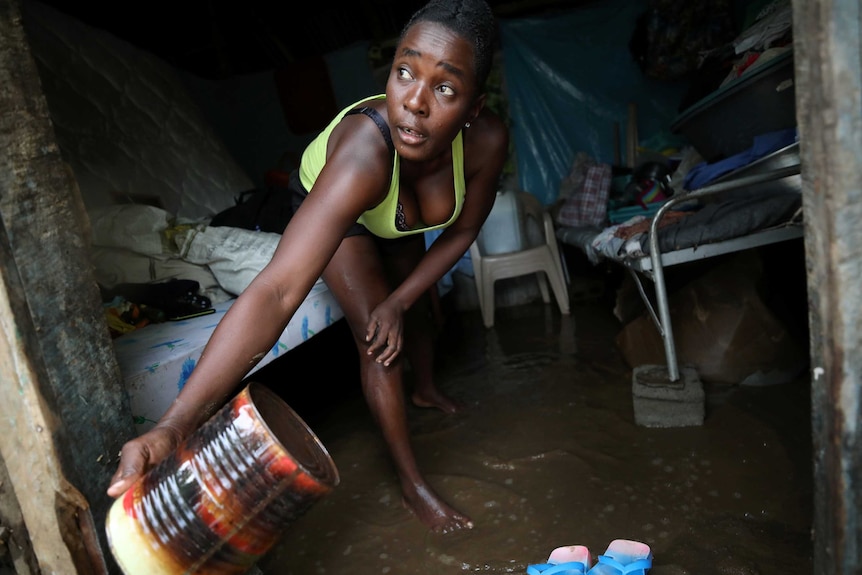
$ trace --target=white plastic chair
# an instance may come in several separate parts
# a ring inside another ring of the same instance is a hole
[[[480,307],[484,325],[489,328],[494,326],[495,298],[495,284],[497,280],[532,274],[536,274],[542,298],[545,303],[550,303],[549,281],[562,314],[568,315],[570,311],[567,283],[551,217],[536,197],[527,192],[517,190],[517,203],[521,236],[526,245],[521,249],[507,253],[485,254],[483,248],[482,231],[470,247],[470,251]]]

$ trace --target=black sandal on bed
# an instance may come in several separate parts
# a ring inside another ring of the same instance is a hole
[[[193,280],[175,279],[166,282],[137,284],[132,283],[120,284],[109,290],[103,289],[103,299],[109,300],[116,296],[120,296],[131,302],[143,305],[161,310],[165,315],[165,319],[172,321],[209,314],[214,312],[211,301],[208,297],[199,294],[200,286],[198,282]]]

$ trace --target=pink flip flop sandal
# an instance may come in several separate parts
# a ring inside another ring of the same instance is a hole
[[[581,545],[573,545],[556,548],[552,551],[546,563],[530,565],[527,568],[527,575],[585,575],[591,563],[591,556],[588,548]]]
[[[611,542],[605,552],[597,558],[598,562],[586,575],[645,575],[652,566],[653,557],[649,546],[642,542],[620,539]]]

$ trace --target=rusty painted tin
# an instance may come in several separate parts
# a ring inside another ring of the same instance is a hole
[[[106,521],[107,536],[113,556],[126,575],[176,575],[183,574],[234,575],[245,573],[278,541],[283,530],[339,484],[338,472],[327,450],[305,422],[277,395],[262,384],[251,383],[194,433],[171,455],[153,468],[113,503]]]

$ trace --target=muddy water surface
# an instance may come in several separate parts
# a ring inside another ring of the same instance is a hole
[[[707,419],[701,427],[658,429],[637,426],[634,421],[630,371],[620,358],[612,341],[620,327],[611,314],[593,305],[576,306],[568,318],[549,305],[534,304],[498,310],[495,329],[485,330],[477,312],[450,313],[439,341],[439,387],[471,406],[466,413],[453,416],[411,406],[408,415],[418,462],[436,489],[475,521],[475,529],[447,535],[431,534],[401,506],[400,492],[387,452],[358,391],[358,383],[345,374],[351,359],[326,359],[326,353],[341,353],[337,341],[315,360],[327,368],[291,369],[291,385],[324,392],[317,397],[285,396],[304,415],[332,455],[342,477],[339,488],[288,527],[281,542],[259,565],[263,573],[275,575],[436,575],[463,573],[524,573],[528,564],[542,562],[556,546],[582,544],[598,556],[614,538],[636,539],[650,544],[654,554],[653,575],[701,575],[810,574],[812,502],[810,417],[808,381],[757,388],[707,386]]]

